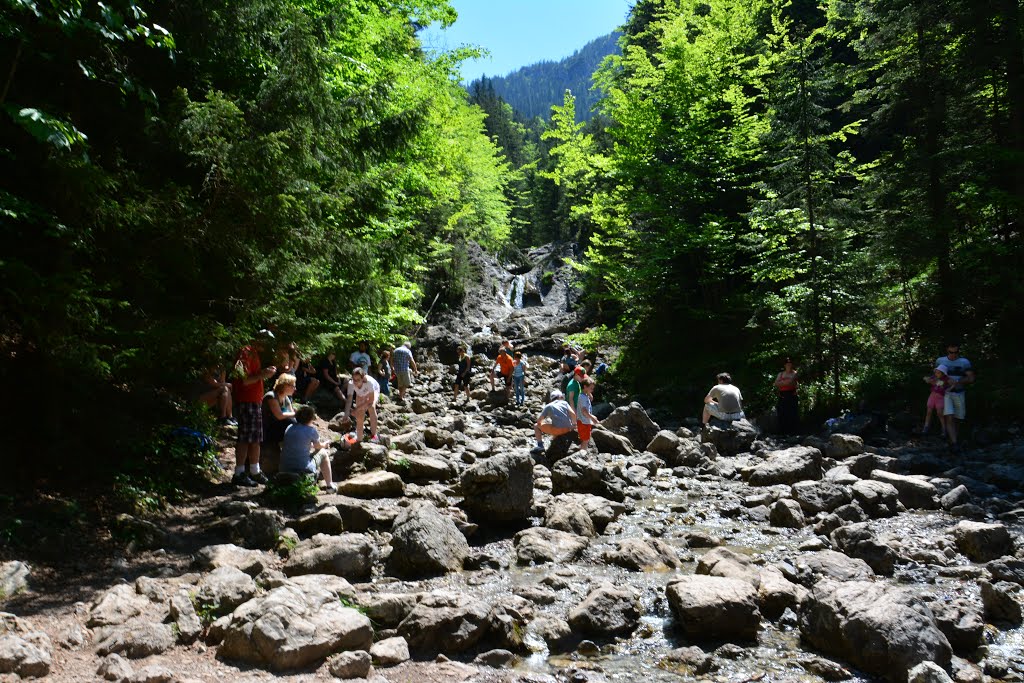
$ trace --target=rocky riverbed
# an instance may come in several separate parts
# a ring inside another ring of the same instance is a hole
[[[0,680],[47,676],[54,681],[108,680],[136,682],[366,679],[381,681],[791,681],[882,680],[919,682],[1024,681],[1024,441],[1015,438],[953,456],[930,444],[884,434],[869,440],[843,433],[784,441],[761,435],[747,422],[701,430],[691,423],[656,424],[637,402],[614,408],[594,436],[601,454],[579,456],[570,440],[550,441],[546,453],[530,456],[532,421],[558,376],[552,353],[573,312],[565,254],[551,248],[530,254],[536,265],[509,270],[477,253],[487,295],[456,316],[425,330],[420,375],[407,403],[382,405],[382,443],[339,449],[335,458],[340,490],[298,509],[276,509],[259,490],[223,491],[175,515],[190,519],[187,533],[169,517],[138,523],[130,552],[110,562],[121,577],[77,602],[49,601],[33,587],[33,567],[12,561],[0,569]],[[528,406],[518,410],[490,387],[482,369],[474,378],[472,402],[451,403],[449,358],[458,339],[471,339],[478,355],[493,354],[501,335],[516,336],[532,353]],[[326,412],[320,428],[338,437],[349,425]]]

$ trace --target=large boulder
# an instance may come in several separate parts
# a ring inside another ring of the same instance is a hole
[[[307,538],[317,534],[341,534],[344,530],[343,520],[339,511],[336,507],[325,507],[291,522],[287,525],[301,537]]]
[[[732,457],[749,451],[758,434],[757,428],[746,419],[731,421],[724,421],[713,417],[708,423],[703,426],[701,433],[701,442],[713,444],[721,456]]]
[[[791,582],[775,567],[760,567],[753,562],[750,556],[720,547],[711,550],[701,557],[696,568],[696,574],[744,580],[751,584],[757,592],[757,603],[762,615],[770,619],[775,619],[781,616],[786,609],[797,609],[807,593],[806,589]]]
[[[404,494],[405,486],[400,476],[392,472],[372,471],[353,476],[344,481],[338,483],[338,492],[343,495],[359,498],[371,498],[400,497]]]
[[[862,480],[852,484],[852,493],[855,500],[862,509],[872,518],[889,517],[896,515],[899,510],[899,494],[896,488],[891,484],[875,480]]]
[[[403,455],[394,453],[389,455],[387,469],[391,472],[398,474],[404,481],[417,482],[448,481],[455,478],[457,474],[457,468],[453,463],[438,457],[432,457],[427,455],[415,454]]]
[[[50,673],[51,663],[51,649],[48,638],[40,632],[23,636],[9,635],[0,636],[0,674],[14,674],[23,679],[45,677]]]
[[[877,469],[870,472],[870,479],[890,484],[897,490],[900,502],[907,508],[934,509],[938,506],[936,498],[937,494],[936,487],[921,476],[908,476]]]
[[[818,449],[804,446],[798,446],[782,450],[769,452],[764,462],[756,466],[749,471],[748,483],[753,486],[769,486],[777,484],[792,484],[806,480],[818,480],[822,479],[821,454]]]
[[[389,559],[389,569],[399,576],[410,577],[438,575],[462,569],[463,562],[469,553],[469,547],[465,537],[460,531],[451,517],[443,514],[433,504],[418,500],[402,511],[396,519],[392,531],[392,552]]]
[[[636,628],[643,613],[638,597],[631,588],[618,588],[609,584],[603,584],[595,589],[577,606],[570,611],[568,621],[573,630],[587,637],[600,638],[629,635]]]
[[[864,452],[864,442],[862,437],[852,434],[841,433],[831,434],[826,450],[826,455],[836,460],[842,460],[848,457],[858,455]]]
[[[406,639],[410,649],[422,655],[433,656],[439,653],[451,654],[466,651],[478,644],[489,631],[491,624],[491,606],[484,602],[468,596],[448,593],[434,593],[423,597],[398,626],[398,634]]]
[[[597,535],[594,523],[586,509],[578,502],[561,497],[557,497],[547,505],[545,510],[544,527],[565,531],[579,536],[592,537]]]
[[[923,605],[919,596],[912,591],[861,581],[838,584],[824,580],[815,586],[801,608],[799,621],[802,638],[821,651],[847,660],[867,672],[898,683],[906,681],[908,672],[921,662],[933,661],[948,671],[951,664],[952,650],[948,641],[937,625],[929,609]]]
[[[672,431],[666,430],[660,430],[646,447],[646,451],[653,453],[667,462],[674,465],[680,448],[680,437]]]
[[[981,595],[985,617],[991,622],[1016,627],[1024,623],[1024,588],[1018,584],[1005,581],[993,583],[986,581],[980,581]]]
[[[284,572],[289,576],[312,574],[331,574],[354,580],[369,578],[376,555],[376,547],[368,537],[358,534],[347,533],[339,535],[318,534],[307,540],[301,542],[292,550],[284,567]]]
[[[265,552],[243,548],[233,544],[219,544],[202,547],[196,554],[195,563],[200,569],[210,571],[222,567],[234,567],[249,575],[254,577],[271,566],[270,558]]]
[[[851,494],[846,488],[829,481],[803,481],[793,484],[791,490],[793,499],[797,501],[804,512],[809,515],[814,515],[820,512],[831,512],[842,505],[849,503],[851,499]]]
[[[91,628],[124,624],[129,620],[141,614],[150,605],[150,601],[144,596],[138,594],[133,586],[126,584],[121,584],[108,589],[95,601],[90,610],[87,626]]]
[[[613,501],[599,495],[570,493],[565,493],[554,497],[549,505],[556,505],[563,501],[577,504],[584,508],[590,517],[597,532],[603,532],[607,525],[616,520],[626,509],[622,502]]]
[[[344,650],[368,650],[373,642],[373,630],[369,619],[358,611],[343,605],[333,593],[310,586],[304,589],[286,585],[274,589],[265,595],[245,603],[233,612],[225,629],[219,655],[227,659],[239,660],[274,671],[304,668],[321,661],[332,653]]]
[[[523,565],[540,564],[551,562],[562,564],[567,564],[576,559],[588,545],[588,538],[561,531],[544,527],[534,527],[517,533],[514,538],[518,563]]]
[[[629,438],[625,436],[597,426],[591,433],[591,437],[599,453],[604,453],[614,455],[629,455],[635,452],[635,449]]]
[[[775,502],[770,508],[769,521],[772,526],[777,527],[800,529],[806,524],[800,504],[796,501],[792,499],[782,499]]]
[[[682,577],[670,583],[666,590],[670,606],[678,626],[687,637],[693,640],[713,640],[718,639],[743,642],[755,639],[761,616],[757,606],[756,591],[750,583],[741,579],[696,575]]]
[[[831,538],[837,547],[848,556],[865,561],[878,575],[892,576],[898,556],[893,549],[877,540],[866,522],[842,526],[832,532]]]
[[[218,614],[224,614],[232,611],[238,606],[251,599],[256,595],[258,589],[253,579],[249,575],[234,567],[224,566],[216,569],[202,578],[199,583],[196,592],[196,603],[213,607]]]
[[[642,450],[651,442],[661,429],[650,418],[639,402],[633,402],[626,406],[616,408],[609,416],[602,420],[602,425],[607,429],[627,437],[635,449]]]
[[[98,655],[121,654],[132,659],[139,659],[162,653],[174,647],[176,640],[171,624],[156,623],[136,620],[122,625],[97,628],[95,634]]]
[[[658,539],[644,539],[637,538],[623,540],[616,544],[615,549],[604,552],[604,561],[634,571],[657,571],[680,568],[681,564],[676,551],[667,543]]]
[[[284,518],[274,510],[258,509],[244,514],[235,516],[222,521],[215,525],[211,530],[223,532],[230,543],[250,548],[265,550],[270,550],[276,547],[279,538],[284,528]]]
[[[507,522],[524,520],[530,515],[533,499],[533,465],[529,455],[521,453],[509,453],[488,458],[467,469],[461,476],[461,488],[464,499],[461,505],[474,519],[490,522]]]
[[[981,610],[975,602],[962,598],[953,598],[946,596],[929,603],[936,624],[947,638],[955,652],[968,656],[975,652],[977,648],[984,644],[984,635],[985,623]]]
[[[612,471],[601,462],[581,455],[573,455],[557,462],[551,469],[552,492],[556,494],[563,493],[587,493],[618,501],[624,500],[624,495],[622,481],[615,476]]]
[[[860,559],[849,557],[842,553],[831,550],[821,550],[802,555],[796,563],[797,579],[801,584],[809,587],[822,580],[829,579],[843,582],[847,581],[868,580],[874,576],[874,572],[868,564]]]
[[[997,559],[1005,555],[1011,555],[1013,551],[1013,542],[1008,530],[1004,525],[967,521],[961,521],[954,529],[954,537],[959,551],[974,562],[985,562]]]

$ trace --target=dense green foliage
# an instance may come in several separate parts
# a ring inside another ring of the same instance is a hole
[[[621,36],[617,31],[591,41],[568,57],[558,61],[543,61],[523,67],[505,76],[484,77],[470,84],[471,93],[478,88],[490,88],[516,111],[528,119],[548,117],[552,106],[561,104],[565,90],[570,90],[577,99],[576,120],[581,122],[591,120],[600,94],[592,89],[592,75],[606,56],[619,53],[618,41]]]
[[[187,422],[179,397],[202,366],[225,361],[260,327],[268,325],[312,351],[363,337],[383,341],[417,321],[423,295],[459,298],[460,245],[471,239],[499,245],[510,232],[505,163],[483,129],[484,115],[458,86],[457,53],[427,60],[415,35],[419,26],[456,19],[445,0],[305,0],[110,2],[3,0],[0,82],[0,229],[6,247],[0,265],[0,377],[40,414],[35,418],[5,410],[4,432],[25,437],[3,451],[5,461],[25,463],[26,447],[52,454],[56,467],[16,468],[31,480],[135,459],[150,467],[160,425]]]

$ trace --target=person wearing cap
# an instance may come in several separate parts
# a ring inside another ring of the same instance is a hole
[[[799,411],[797,394],[798,386],[798,374],[791,359],[786,357],[784,364],[784,369],[777,375],[774,385],[778,393],[777,406],[778,427],[781,434],[788,435],[797,433],[799,426]]]
[[[380,393],[380,387],[377,381],[368,375],[360,365],[352,370],[352,377],[347,384],[345,404],[347,408],[347,412],[354,425],[355,440],[362,440],[364,433],[364,420],[369,413],[371,434],[370,442],[378,443],[378,419],[376,407]]]
[[[921,435],[929,433],[932,415],[933,411],[940,425],[943,437],[946,437],[946,426],[943,417],[943,413],[945,402],[945,394],[952,383],[948,376],[949,369],[946,365],[941,364],[934,369],[932,374],[924,377],[924,381],[930,385],[931,389],[926,405],[926,415]]]
[[[935,366],[944,365],[947,369],[947,373],[950,383],[944,396],[943,419],[946,434],[954,451],[958,450],[958,422],[964,421],[966,412],[965,393],[966,386],[975,381],[975,374],[970,361],[960,355],[960,342],[950,342],[947,346],[947,354],[936,359]]]
[[[504,381],[504,388],[507,399],[511,394],[511,383],[512,373],[514,366],[514,360],[506,348],[503,346],[499,348],[497,359],[490,374],[491,392],[496,391],[495,384],[496,374],[500,374]]]
[[[738,387],[732,384],[731,374],[723,372],[716,376],[717,384],[710,389],[704,400],[704,407],[701,421],[706,425],[712,417],[725,421],[733,421],[745,418],[742,406],[742,395]]]
[[[411,342],[407,341],[394,350],[393,357],[396,381],[396,385],[399,391],[398,401],[404,401],[405,393],[408,388],[412,386],[413,380],[413,375],[418,371],[411,348]]]
[[[364,373],[368,373],[372,363],[372,359],[368,352],[369,345],[365,340],[358,343],[358,350],[351,354],[349,360],[349,369],[351,370],[358,366],[364,370]]]
[[[560,391],[552,390],[549,396],[549,401],[542,410],[535,424],[535,434],[536,444],[531,453],[541,453],[545,449],[543,439],[544,434],[556,437],[572,432],[576,427],[577,417],[575,412],[566,400]]]
[[[236,448],[236,465],[232,483],[239,486],[253,486],[266,483],[267,479],[260,469],[260,445],[263,440],[263,425],[262,404],[264,393],[264,381],[275,375],[276,366],[262,367],[261,354],[266,353],[275,336],[268,330],[261,330],[256,341],[240,350],[236,358],[232,374],[235,408],[239,425]]]
[[[578,403],[581,390],[581,383],[586,377],[586,369],[581,365],[577,365],[574,369],[571,378],[567,384],[565,393],[566,399],[574,411],[578,411]]]

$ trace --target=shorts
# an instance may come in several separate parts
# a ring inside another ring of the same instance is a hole
[[[945,404],[944,395],[932,392],[929,396],[926,406],[927,411],[933,408],[942,414]]]
[[[325,459],[330,457],[329,449],[321,449],[311,456],[310,462],[307,470],[314,474],[319,473],[322,464]]]
[[[947,392],[944,397],[944,404],[943,415],[951,415],[960,420],[964,420],[966,407],[965,400],[965,392]]]
[[[460,389],[468,387],[470,382],[470,377],[467,373],[466,375],[460,374],[456,374],[454,385],[455,389]]]
[[[582,423],[584,422],[577,422],[577,429],[579,436],[580,442],[586,442],[590,439],[591,433],[593,429],[593,425],[587,424]]]
[[[745,416],[742,411],[735,413],[728,413],[724,412],[718,403],[713,402],[706,404],[706,408],[711,416],[724,421],[731,421],[743,419]]]
[[[238,424],[238,434],[237,439],[238,443],[261,443],[263,439],[263,425],[262,408],[260,403],[246,403],[235,404],[235,411]]]
[[[396,386],[400,389],[404,389],[412,386],[413,385],[411,370],[400,370],[396,372]]]

